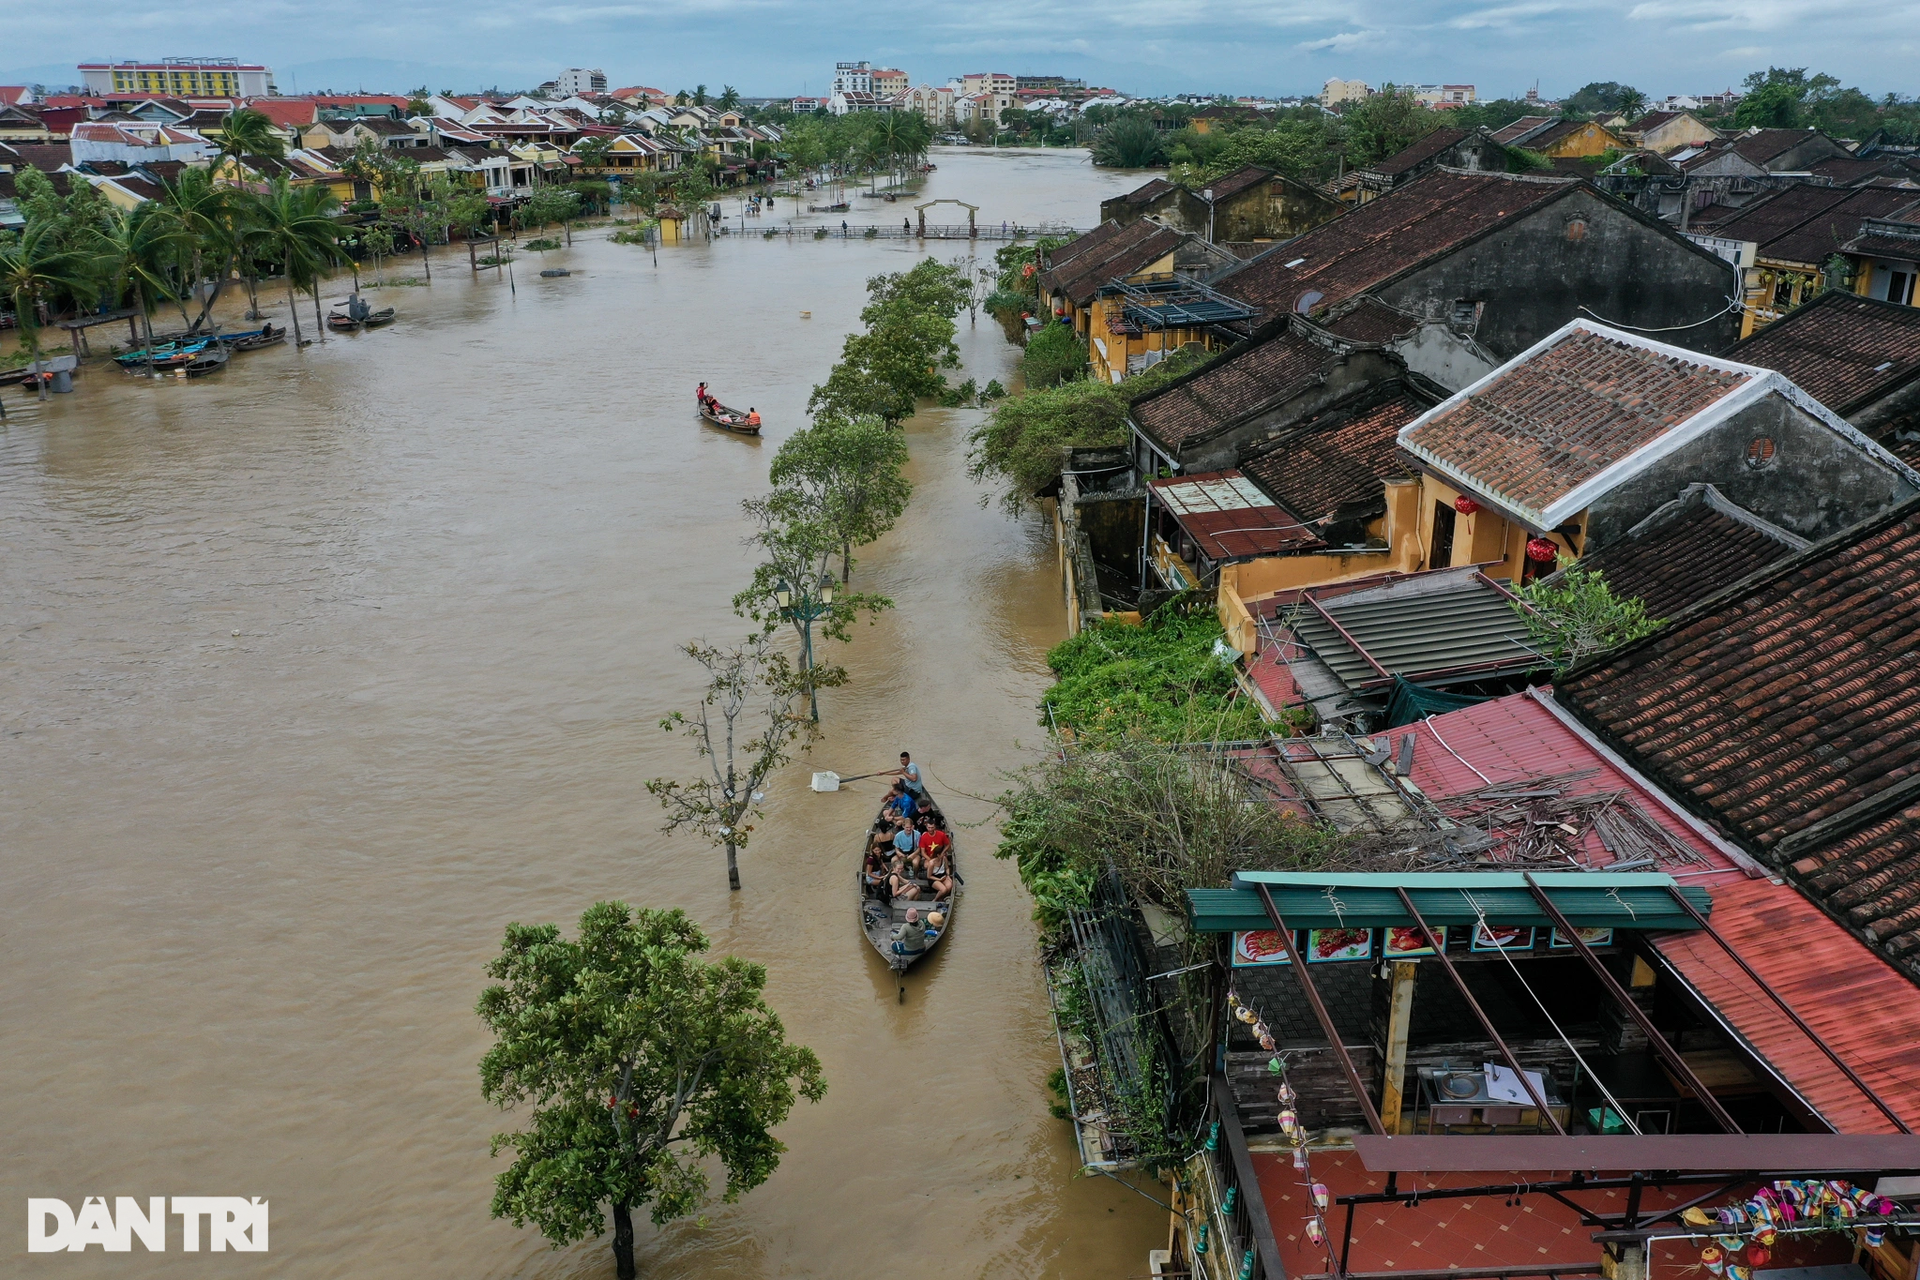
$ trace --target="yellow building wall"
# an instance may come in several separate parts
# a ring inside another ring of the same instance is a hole
[[[1557,140],[1541,153],[1551,158],[1586,158],[1600,155],[1610,148],[1627,149],[1629,144],[1597,123],[1588,122],[1583,128],[1572,132]]]

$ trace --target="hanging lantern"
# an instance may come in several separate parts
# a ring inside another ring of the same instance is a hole
[[[1250,1008],[1242,1007],[1236,1011],[1236,1017],[1244,1023],[1251,1024],[1258,1020],[1258,1015]]]
[[[1462,515],[1470,516],[1478,512],[1481,508],[1480,504],[1474,499],[1468,496],[1462,495],[1455,498],[1453,505],[1456,512]]]
[[[1194,1244],[1194,1251],[1196,1255],[1205,1255],[1208,1250],[1208,1239],[1210,1224],[1202,1222],[1198,1228]]]
[[[1750,1267],[1729,1262],[1724,1269],[1727,1280],[1750,1280],[1753,1271]]]
[[[1745,1253],[1745,1260],[1747,1265],[1755,1269],[1763,1268],[1772,1256],[1770,1250],[1755,1244],[1749,1246]]]
[[[1325,1238],[1324,1228],[1321,1221],[1318,1217],[1307,1219],[1304,1230],[1307,1238],[1311,1243],[1317,1246],[1323,1243]]]
[[[1256,1038],[1263,1039],[1269,1037],[1270,1031],[1267,1025],[1262,1021],[1256,1020],[1253,1026],[1253,1032]]]
[[[1255,1251],[1248,1248],[1245,1252],[1238,1276],[1238,1280],[1251,1280],[1255,1255]]]
[[[1282,1132],[1291,1135],[1297,1127],[1298,1121],[1296,1113],[1290,1108],[1282,1108],[1278,1114],[1278,1122]]]
[[[1702,1249],[1700,1257],[1701,1263],[1709,1273],[1717,1276],[1723,1273],[1723,1252],[1717,1245],[1709,1244]]]
[[[1308,1167],[1307,1153],[1304,1147],[1297,1146],[1292,1149],[1292,1163],[1295,1170],[1306,1171]]]
[[[1771,1248],[1775,1242],[1776,1236],[1775,1229],[1771,1226],[1767,1226],[1756,1232],[1756,1241],[1763,1247]]]
[[[1864,1243],[1869,1248],[1878,1248],[1885,1240],[1885,1226],[1881,1224],[1875,1224],[1864,1227]],[[1761,1265],[1756,1262],[1756,1266]]]
[[[1229,1187],[1223,1199],[1222,1208],[1223,1214],[1231,1218],[1238,1199],[1238,1186]]]
[[[1219,1122],[1214,1122],[1211,1126],[1205,1144],[1205,1148],[1208,1152],[1217,1150],[1218,1146],[1220,1127]]]
[[[1560,549],[1550,538],[1538,537],[1528,540],[1525,549],[1526,555],[1529,560],[1542,563],[1553,563],[1557,558]]]
[[[1297,1092],[1287,1083],[1283,1081],[1277,1093],[1278,1100],[1282,1106],[1292,1106],[1297,1100]]]
[[[1330,1206],[1330,1193],[1328,1188],[1325,1184],[1316,1182],[1312,1184],[1310,1190],[1313,1203],[1317,1209],[1324,1210]]]
[[[1280,1075],[1284,1074],[1284,1064],[1276,1057],[1268,1060],[1267,1067],[1270,1074]],[[1282,1089],[1286,1087],[1283,1082]]]

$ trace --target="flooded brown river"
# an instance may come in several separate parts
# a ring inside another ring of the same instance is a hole
[[[651,253],[585,231],[569,251],[520,254],[515,281],[469,274],[463,249],[436,257],[433,286],[374,290],[401,318],[391,329],[239,356],[213,379],[148,383],[97,365],[45,407],[9,388],[0,445],[0,1155],[0,1273],[10,1276],[577,1277],[612,1275],[608,1237],[554,1253],[534,1231],[489,1218],[489,1134],[515,1123],[481,1101],[475,1065],[489,1042],[472,1009],[508,921],[572,923],[597,898],[687,908],[723,951],[762,961],[790,1035],[823,1058],[830,1093],[779,1131],[791,1150],[772,1180],[733,1206],[639,1236],[642,1276],[1132,1276],[1165,1229],[1162,1212],[1103,1178],[1079,1179],[1068,1126],[1048,1116],[1044,1079],[1058,1062],[1024,894],[985,826],[961,834],[967,907],[947,948],[909,977],[906,1003],[858,931],[849,893],[853,844],[879,796],[875,782],[814,795],[808,769],[869,772],[911,747],[959,822],[989,820],[999,775],[1040,748],[1034,709],[1064,619],[1049,525],[1004,518],[964,476],[965,437],[980,411],[927,409],[907,422],[916,495],[900,527],[863,556],[856,578],[899,603],[843,652],[855,682],[822,697],[826,742],[777,778],[737,895],[727,893],[722,855],[690,837],[662,836],[647,777],[692,774],[693,758],[655,722],[694,701],[698,671],[675,646],[745,633],[727,603],[752,569],[739,510],[857,320],[867,275],[911,266],[919,249],[901,241],[761,240],[785,215],[747,221],[748,236]],[[182,1253],[176,1220],[166,1255],[27,1255],[19,1224],[26,1197],[237,1195],[271,1199],[270,1254]],[[1098,200],[1138,181],[1087,166],[1083,153],[941,153],[927,193],[977,203],[982,223],[1096,220]],[[762,443],[697,426],[691,392],[701,378],[770,424]],[[1015,353],[994,323],[960,320],[967,377],[1009,379]],[[911,205],[856,199],[851,218],[897,223]],[[418,275],[418,259],[388,264],[388,278]]]

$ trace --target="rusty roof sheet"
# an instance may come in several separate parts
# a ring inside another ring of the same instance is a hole
[[[1920,1002],[1903,976],[1792,888],[1766,879],[1724,880],[1713,883],[1713,927],[1884,1102],[1912,1127],[1920,1129]],[[1669,964],[1713,1005],[1738,1034],[1841,1134],[1892,1133],[1895,1127],[1702,932],[1656,935],[1653,943]]]
[[[1289,510],[1296,511],[1314,521],[1331,515],[1346,505],[1381,502],[1385,479],[1407,474],[1397,447],[1397,431],[1428,407],[1432,400],[1398,387],[1396,393],[1385,399],[1369,390],[1358,407],[1337,406],[1317,416],[1256,457],[1242,461],[1242,470]]]
[[[1222,562],[1320,545],[1317,535],[1293,514],[1278,506],[1237,469],[1151,481],[1153,501],[1168,511],[1211,561]]]
[[[1217,277],[1212,283],[1222,292],[1261,308],[1269,316],[1291,313],[1313,314],[1386,282],[1415,267],[1443,255],[1578,188],[1574,178],[1456,171],[1442,168],[1422,176]]]
[[[1550,529],[1586,505],[1588,487],[1622,463],[1666,438],[1677,441],[1686,425],[1729,396],[1770,379],[1766,371],[1703,356],[1598,325],[1576,320],[1410,424],[1400,435],[1401,447]]]
[[[1776,370],[1842,416],[1850,416],[1920,376],[1920,309],[1833,290],[1824,294],[1729,349],[1728,358]]]

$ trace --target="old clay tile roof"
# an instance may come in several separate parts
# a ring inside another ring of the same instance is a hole
[[[1370,167],[1371,172],[1386,175],[1402,173],[1422,163],[1467,137],[1469,130],[1442,126],[1394,154],[1379,161]]]
[[[1847,198],[1834,204],[1793,230],[1762,246],[1759,255],[1783,260],[1816,264],[1823,263],[1861,233],[1863,223],[1872,218],[1885,218],[1914,201],[1916,193],[1910,189],[1870,186],[1843,190]]]
[[[1561,697],[1627,756],[1753,849],[1790,864],[1838,843],[1911,800],[1920,761],[1920,501],[1914,498],[1884,516],[1836,535],[1697,606],[1646,639],[1585,664],[1562,681]]]
[[[1321,327],[1346,340],[1357,343],[1385,343],[1413,332],[1422,323],[1419,319],[1388,306],[1376,298],[1368,296],[1343,309],[1340,314],[1322,323]]]
[[[1549,116],[1523,116],[1498,130],[1492,135],[1495,141],[1505,145],[1511,145],[1523,136],[1552,122],[1556,118]]]
[[[1920,950],[1920,806],[1909,805],[1793,862],[1790,869],[1810,893],[1823,902],[1831,913],[1879,944],[1884,951],[1916,968]]]
[[[1076,255],[1064,265],[1056,265],[1041,278],[1045,293],[1063,293],[1077,306],[1084,306],[1091,302],[1101,286],[1143,270],[1175,250],[1182,240],[1182,234],[1150,219],[1142,219],[1123,228],[1103,243]]]
[[[1426,409],[1432,401],[1404,391],[1356,411],[1338,407],[1318,415],[1270,449],[1242,463],[1241,469],[1284,507],[1308,520],[1319,520],[1346,505],[1380,500],[1384,480],[1407,473],[1396,444],[1398,430]]]
[[[1131,204],[1147,204],[1167,192],[1175,189],[1173,184],[1165,179],[1156,177],[1139,187],[1124,194],[1121,198]]]
[[[1046,274],[1064,267],[1081,254],[1096,250],[1102,245],[1110,241],[1124,229],[1118,221],[1108,220],[1090,231],[1048,251],[1045,256],[1043,281]]]
[[[1732,150],[1755,164],[1763,165],[1806,141],[1818,131],[1808,129],[1762,129],[1752,134],[1736,137],[1731,142]]]
[[[1639,599],[1652,619],[1665,621],[1737,580],[1804,549],[1807,541],[1749,514],[1721,496],[1708,484],[1690,485],[1679,498],[1655,510],[1621,538],[1580,558],[1581,569],[1602,573],[1614,596]]]
[[[1443,167],[1274,248],[1212,282],[1222,292],[1261,308],[1269,316],[1332,306],[1410,270],[1578,188],[1574,179],[1447,170]]]
[[[1844,418],[1920,376],[1920,309],[1834,290],[1795,310],[1731,348],[1726,358],[1777,370]]]
[[[1324,368],[1338,358],[1337,353],[1282,321],[1269,326],[1208,364],[1131,403],[1131,420],[1163,447],[1174,449],[1191,440],[1201,438],[1292,397],[1317,377]]]
[[[1584,484],[1765,374],[1761,370],[1729,365],[1601,326],[1575,321],[1428,413],[1401,433],[1402,447],[1551,528],[1553,507]]]
[[[1229,198],[1248,188],[1276,177],[1276,171],[1262,166],[1249,164],[1206,185],[1204,189],[1212,191],[1212,199],[1215,203]]]

